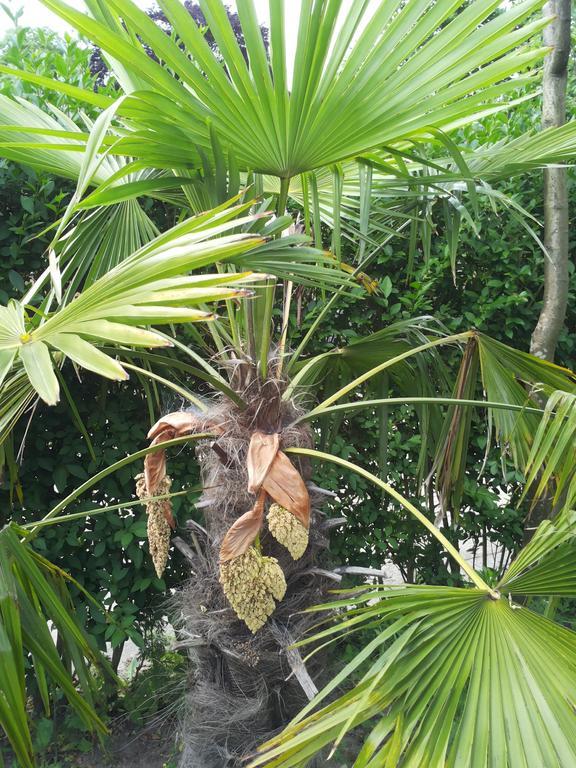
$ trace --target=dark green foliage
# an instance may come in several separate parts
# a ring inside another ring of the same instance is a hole
[[[154,419],[141,389],[135,385],[118,386],[89,375],[79,378],[71,367],[63,371],[69,392],[92,443],[89,447],[68,403],[64,400],[57,408],[38,407],[29,426],[24,419],[11,444],[5,445],[6,461],[0,455],[0,527],[11,519],[24,522],[38,519],[88,477],[126,455],[146,446],[146,432]],[[159,623],[165,613],[166,589],[182,582],[186,572],[180,557],[173,558],[164,580],[157,579],[146,546],[146,515],[139,505],[120,513],[116,511],[44,530],[35,542],[36,548],[54,562],[73,572],[77,580],[109,609],[105,619],[87,605],[83,596],[72,589],[79,610],[87,612],[88,626],[102,648],[106,640],[116,647],[129,638],[141,645],[143,633]],[[46,250],[52,233],[40,233],[63,212],[73,184],[0,160],[0,302],[21,294],[24,285],[46,265]],[[46,30],[23,28],[11,31],[0,43],[1,62],[22,67],[40,74],[56,76],[73,85],[88,87],[93,81],[88,69],[89,49],[77,41]],[[105,479],[93,493],[65,510],[71,512],[135,499],[133,477],[142,468],[136,463]],[[46,96],[37,87],[0,74],[0,92],[41,103]],[[179,463],[180,476],[175,478],[174,490],[197,483],[197,468],[190,453],[188,463]],[[173,502],[179,520],[183,525],[191,507],[189,497],[178,497]],[[48,94],[51,101],[74,117],[78,105],[56,94]]]
[[[429,258],[417,257],[413,276],[407,277],[408,242],[398,238],[384,248],[368,273],[380,283],[380,293],[360,301],[342,299],[337,310],[323,325],[322,339],[316,338],[311,355],[343,344],[355,335],[372,333],[398,320],[431,314],[453,334],[472,327],[526,352],[538,318],[543,291],[544,253],[516,217],[506,213],[495,214],[486,202],[477,221],[479,236],[465,226],[461,233],[455,285],[440,212]],[[439,548],[417,524],[360,477],[348,477],[334,467],[323,467],[316,478],[321,485],[338,493],[338,501],[333,503],[334,514],[349,517],[345,536],[333,536],[332,551],[342,561],[379,567],[386,559],[396,563],[405,579],[450,584],[459,581],[440,556]],[[522,542],[527,504],[517,508],[523,479],[511,465],[502,467],[498,449],[491,445],[484,465],[487,440],[485,420],[480,412],[474,420],[463,503],[459,515],[449,514],[444,521],[453,525],[453,540],[468,541],[477,568],[486,563],[489,540],[499,547],[496,565],[500,573]],[[417,483],[421,440],[413,409],[397,408],[389,414],[388,456],[385,473],[392,484],[434,518],[439,513],[433,495]],[[346,417],[330,450],[376,472],[378,464],[378,415],[363,413]],[[515,109],[512,121],[507,113],[498,114],[468,128],[463,137],[471,148],[522,134],[539,120],[539,101],[533,101]],[[538,220],[542,220],[542,175],[538,171],[500,184],[498,189],[510,196]],[[576,272],[572,258],[569,312],[557,353],[558,363],[574,368],[576,339],[571,331],[576,325]],[[302,297],[303,318],[299,332],[304,335],[323,303],[320,297]],[[343,258],[353,263],[356,248],[350,247]],[[571,170],[572,205],[576,204],[576,188]],[[571,251],[576,254],[576,236],[571,232]],[[457,360],[454,354],[452,372],[455,377]],[[570,96],[574,102],[576,90],[573,84]],[[442,354],[450,366],[450,355]]]
[[[146,514],[140,505],[119,512],[115,510],[89,518],[46,528],[35,541],[36,548],[53,562],[68,570],[107,610],[105,616],[93,610],[77,592],[78,608],[87,613],[87,626],[102,648],[107,640],[115,647],[129,638],[141,646],[143,632],[161,623],[166,610],[166,590],[182,583],[187,574],[186,566],[178,555],[171,559],[164,579],[157,579],[150,559],[146,541]],[[36,520],[89,477],[123,457],[145,446],[149,422],[146,402],[141,389],[131,386],[105,386],[94,376],[83,376],[80,384],[73,371],[68,370],[68,384],[83,423],[92,440],[95,459],[74,421],[66,401],[54,408],[38,408],[27,435],[18,432],[23,459],[19,474],[23,503],[14,502],[12,517],[19,522]],[[134,475],[141,471],[140,463],[136,462],[105,478],[93,492],[66,509],[66,513],[134,500]],[[198,472],[192,451],[185,451],[176,464],[173,491],[197,484]],[[192,496],[174,498],[175,518],[183,526],[192,508]],[[3,510],[9,508],[7,481],[0,495]]]

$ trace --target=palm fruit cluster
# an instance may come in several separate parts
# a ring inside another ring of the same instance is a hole
[[[266,622],[276,608],[276,602],[282,600],[286,592],[287,585],[283,572],[275,558],[264,556],[252,545],[244,554],[220,565],[220,582],[227,598],[238,617],[245,622],[252,633],[256,633]]]
[[[162,577],[167,564],[170,546],[171,530],[168,520],[170,513],[170,499],[159,499],[146,502],[147,522],[147,533],[150,553],[158,578]],[[149,496],[144,474],[139,474],[136,479],[136,493],[139,499],[143,499]],[[173,480],[166,475],[159,482],[154,495],[160,496],[168,494]]]
[[[286,547],[294,560],[299,560],[305,552],[308,545],[309,535],[308,531],[304,525],[290,512],[279,504],[275,503],[270,506],[267,517],[268,525],[271,534],[279,543]]]

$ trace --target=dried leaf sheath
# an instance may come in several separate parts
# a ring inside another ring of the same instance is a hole
[[[156,445],[189,434],[197,433],[208,428],[216,433],[219,429],[217,424],[211,423],[203,416],[190,411],[180,411],[165,415],[155,423],[148,433],[147,437],[152,440],[151,445]],[[166,474],[166,458],[165,451],[156,451],[147,455],[144,464],[144,471],[146,479],[146,486],[150,495],[154,495],[159,483]]]
[[[310,524],[310,501],[309,494],[303,479],[286,454],[279,450],[276,456],[268,474],[264,480],[263,487],[271,498],[291,513],[308,529]]]
[[[264,518],[264,508],[266,497],[266,492],[262,490],[259,494],[256,503],[252,509],[237,519],[227,532],[222,543],[220,553],[220,558],[221,562],[227,562],[244,554],[252,544],[256,538],[262,526]]]
[[[249,445],[247,457],[248,483],[248,490],[252,493],[257,493],[264,481],[274,461],[279,449],[280,437],[279,433],[268,434],[258,431],[253,433]]]
[[[267,434],[257,431],[251,437],[247,458],[248,480],[248,488],[249,492],[256,492],[261,486],[272,499],[290,512],[308,529],[310,519],[310,504],[309,495],[305,484],[300,474],[285,454],[279,450],[280,440],[280,434]]]

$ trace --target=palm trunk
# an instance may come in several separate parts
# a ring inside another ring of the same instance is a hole
[[[261,743],[285,726],[316,691],[314,681],[323,661],[316,655],[308,672],[299,654],[289,648],[318,618],[301,612],[304,608],[321,601],[327,584],[321,569],[316,568],[320,552],[327,546],[326,529],[317,507],[321,497],[310,488],[312,507],[309,547],[303,557],[297,562],[264,530],[261,540],[262,552],[278,559],[286,578],[287,592],[266,624],[254,634],[238,619],[226,598],[219,582],[220,544],[231,524],[254,505],[254,496],[247,491],[246,457],[251,434],[256,430],[279,433],[282,447],[311,447],[314,436],[307,426],[292,426],[299,409],[292,403],[281,400],[282,384],[276,379],[260,380],[252,364],[240,364],[233,378],[233,386],[250,405],[243,411],[224,399],[215,404],[206,418],[221,425],[222,433],[215,442],[199,444],[197,456],[201,468],[204,490],[199,506],[204,518],[203,526],[195,525],[194,548],[187,551],[193,574],[189,585],[177,596],[181,619],[179,646],[188,648],[192,664],[192,678],[182,721],[181,740],[183,747],[180,768],[240,768]],[[306,461],[295,461],[302,477],[309,482],[310,469]]]
[[[551,168],[544,169],[544,216],[545,236],[544,241],[547,252],[544,263],[544,299],[538,322],[532,336],[531,351],[536,356],[553,361],[559,337],[565,321],[569,286],[568,255],[568,229],[569,225],[567,175],[566,168]],[[552,48],[544,63],[542,129],[564,125],[566,118],[566,92],[570,44],[571,0],[549,0],[543,13],[554,18],[544,32],[544,43]]]

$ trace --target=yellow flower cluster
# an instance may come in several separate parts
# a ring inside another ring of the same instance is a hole
[[[169,555],[171,532],[170,526],[166,518],[166,509],[170,501],[164,499],[146,502],[147,522],[147,532],[150,552],[158,578],[161,578],[165,570]],[[140,499],[145,498],[149,495],[146,486],[144,475],[142,474],[136,477],[136,494]],[[171,477],[165,476],[160,482],[154,495],[160,496],[169,493],[172,482]]]
[[[271,504],[267,517],[269,529],[271,533],[277,541],[288,549],[293,559],[299,560],[307,549],[309,537],[308,531],[302,523],[291,513],[279,504]]]
[[[253,547],[250,547],[247,552],[230,561],[220,564],[220,582],[227,598],[238,617],[245,622],[252,633],[256,633],[266,622],[276,608],[276,601],[282,600],[286,591],[286,583],[284,575],[276,559],[264,556]]]

